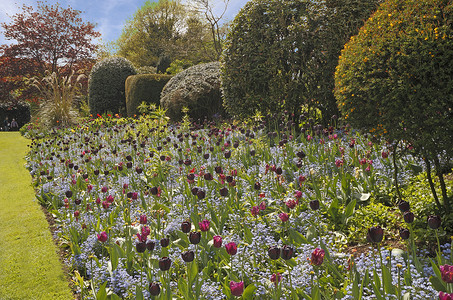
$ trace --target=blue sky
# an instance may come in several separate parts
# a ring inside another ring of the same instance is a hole
[[[81,16],[83,20],[97,24],[96,28],[102,35],[102,41],[106,43],[117,40],[127,19],[131,18],[136,10],[144,4],[145,0],[62,0],[58,1],[54,0],[48,0],[47,3],[52,4],[59,2],[62,7],[70,6],[75,9],[82,11]],[[36,6],[37,0],[1,0],[0,9],[0,23],[10,23],[9,17],[21,11],[22,4]],[[225,18],[225,20],[232,20],[237,13],[245,4],[248,0],[230,0]],[[1,27],[0,30],[0,44],[9,43],[5,40]],[[212,2],[220,7],[222,1],[218,0]],[[189,0],[183,1],[188,3]]]

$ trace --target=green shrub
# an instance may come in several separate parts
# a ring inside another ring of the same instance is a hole
[[[3,127],[3,121],[8,117],[10,123],[14,119],[17,121],[19,128],[30,121],[31,117],[30,110],[30,105],[25,102],[11,101],[13,102],[0,102],[0,127]]]
[[[356,36],[347,43],[341,54],[335,77],[336,82],[335,94],[344,119],[356,128],[364,129],[395,143],[403,141],[412,148],[417,156],[423,157],[429,170],[432,163],[440,170],[439,156],[443,156],[447,160],[453,156],[453,85],[453,2],[444,0],[389,0],[380,6],[378,10],[366,23]],[[442,190],[445,210],[449,211],[449,203],[444,187]]]
[[[225,99],[224,104],[228,113],[238,117],[248,117],[254,115],[257,111],[262,114],[282,112],[286,110],[296,115],[300,114],[302,104],[310,110],[319,109],[325,121],[338,112],[333,94],[334,80],[334,73],[340,51],[351,35],[356,34],[365,19],[376,9],[378,0],[313,1],[295,0],[284,1],[278,0],[252,0],[247,3],[233,21],[227,40],[223,58],[222,87]]]
[[[173,76],[168,75],[156,74],[143,74],[141,75],[137,75],[129,76],[126,80],[125,86],[126,90],[126,99],[127,115],[131,117],[138,113],[137,107],[143,102],[152,103],[159,107],[160,103],[160,95],[162,90],[167,83]]]
[[[131,75],[135,75],[136,72],[132,64],[124,58],[120,57],[110,57],[99,62],[94,65],[90,74],[89,81],[89,100],[90,112],[93,114],[102,114],[107,112],[118,113],[122,113],[126,110],[125,87],[126,78]]]
[[[161,106],[166,109],[169,117],[173,120],[180,120],[183,115],[182,108],[187,106],[189,116],[194,119],[212,118],[216,114],[224,114],[222,106],[222,100],[220,88],[220,62],[210,62],[212,63],[201,64],[191,67],[175,75],[167,84],[162,91],[161,96]]]

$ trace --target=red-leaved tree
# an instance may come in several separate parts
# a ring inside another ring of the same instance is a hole
[[[70,7],[62,8],[59,4],[51,5],[38,1],[36,8],[23,4],[22,11],[11,17],[11,23],[1,23],[5,39],[13,41],[12,45],[0,45],[0,58],[9,66],[0,75],[3,86],[17,89],[22,77],[27,77],[39,74],[43,75],[46,70],[62,75],[74,71],[78,71],[78,66],[82,65],[86,68],[87,62],[92,62],[94,54],[99,47],[94,41],[101,34],[94,30],[95,25],[89,22],[84,22],[80,17],[81,11],[75,10]],[[2,93],[9,93],[13,90],[5,90]],[[11,79],[15,81],[7,84]]]

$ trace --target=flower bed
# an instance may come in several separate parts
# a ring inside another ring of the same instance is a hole
[[[433,299],[439,296],[437,290],[453,292],[441,278],[440,263],[452,263],[448,245],[442,248],[444,256],[439,255],[433,269],[429,260],[404,251],[380,249],[382,237],[375,239],[376,227],[372,230],[372,246],[366,254],[352,256],[343,253],[348,242],[343,233],[355,211],[393,192],[393,163],[391,159],[391,146],[367,138],[352,131],[314,128],[304,134],[297,133],[294,128],[280,133],[264,131],[264,126],[210,125],[189,128],[163,125],[151,119],[143,118],[139,120],[111,119],[97,119],[78,126],[35,138],[28,160],[28,166],[35,179],[39,200],[53,215],[58,226],[56,236],[68,250],[68,262],[72,269],[82,299],[147,299],[151,297],[158,299],[228,299],[238,296],[248,299],[384,299],[401,299],[410,293],[411,299]],[[411,156],[399,160],[398,180],[405,183],[411,175],[408,166],[418,164]],[[385,233],[393,230],[378,223]],[[412,239],[407,248],[415,250]]]

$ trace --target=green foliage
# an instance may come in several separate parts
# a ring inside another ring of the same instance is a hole
[[[341,48],[351,35],[355,34],[366,19],[376,7],[377,1],[354,0],[346,1],[313,1],[293,0],[289,1],[273,0],[258,1],[254,0],[248,2],[235,18],[228,36],[223,59],[225,63],[222,70],[222,86],[225,98],[224,104],[227,110],[232,116],[243,117],[252,116],[258,110],[263,114],[288,111],[299,115],[301,106],[320,109],[324,119],[329,120],[337,111],[333,90],[334,82],[333,74]]]
[[[391,0],[384,3],[362,28],[359,33],[348,42],[341,54],[335,77],[335,93],[339,108],[345,120],[355,127],[368,130],[389,140],[397,141],[402,140],[409,142],[417,152],[431,159],[444,151],[451,157],[453,153],[453,121],[453,73],[453,2],[443,0]]]
[[[171,60],[178,59],[186,59],[197,63],[215,60],[217,57],[212,40],[210,24],[203,20],[203,14],[190,10],[188,5],[184,5],[178,0],[160,0],[158,1],[145,1],[143,5],[135,12],[133,17],[127,21],[120,37],[116,43],[119,49],[118,54],[128,59],[137,67],[150,66],[156,66],[160,57],[165,56],[169,56]],[[168,66],[160,70],[163,74]]]
[[[166,70],[167,73],[170,74],[174,75],[181,72],[186,69],[194,65],[193,64],[191,61],[184,59],[181,60],[177,59],[175,60],[174,60]]]
[[[137,114],[137,107],[143,102],[149,103],[158,106],[160,103],[160,95],[162,90],[167,83],[173,76],[168,75],[156,74],[142,74],[140,75],[134,75],[128,77],[125,84],[127,113],[130,118],[136,114]]]
[[[45,77],[40,82],[36,79],[34,80],[34,84],[39,90],[43,98],[38,114],[40,121],[45,127],[62,126],[68,126],[76,123],[79,116],[77,110],[73,107],[75,99],[80,90],[80,81],[85,75],[80,75],[75,78],[74,74],[60,78],[58,74],[54,72],[52,73],[47,72]]]
[[[177,74],[169,81],[162,91],[161,98],[161,106],[167,110],[167,113],[172,120],[180,120],[183,115],[182,108],[187,106],[189,116],[194,119],[212,118],[216,114],[223,114],[221,91],[220,90],[220,62],[211,62],[213,63],[202,64],[191,67]]]
[[[128,76],[137,74],[133,66],[127,59],[120,57],[110,57],[99,62],[94,65],[90,74],[89,83],[89,103],[91,114],[101,114],[108,111],[115,113],[120,113],[126,110],[125,83]]]
[[[348,220],[348,241],[354,243],[365,243],[366,241],[367,229],[373,226],[379,225],[384,229],[387,239],[393,239],[398,238],[398,229],[401,222],[401,217],[394,207],[389,207],[379,203],[371,202],[369,205],[363,206],[356,210],[353,216]]]
[[[13,101],[15,102],[4,102],[0,103],[0,122],[0,126],[3,126],[3,122],[7,116],[10,123],[13,118],[18,122],[19,128],[30,121],[31,118],[30,113],[30,105],[25,102],[19,102]]]

